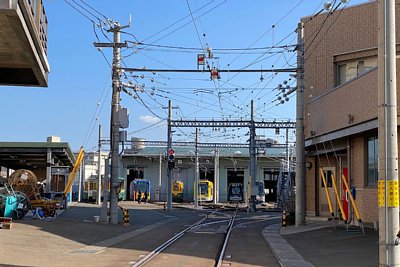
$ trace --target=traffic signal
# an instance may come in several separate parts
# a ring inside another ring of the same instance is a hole
[[[168,168],[175,168],[175,153],[174,149],[170,149],[168,152]]]
[[[174,149],[170,149],[168,153],[168,160],[170,161],[174,161],[175,159],[175,154]]]

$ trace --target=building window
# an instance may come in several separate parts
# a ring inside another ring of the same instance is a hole
[[[279,172],[278,174],[278,172],[273,170],[274,169],[264,169],[264,180],[273,181],[277,181],[278,179]]]
[[[377,57],[370,57],[366,58],[337,63],[337,85],[339,85],[343,84],[352,79],[376,67],[377,65]]]
[[[332,181],[333,171],[331,170],[323,170],[324,176],[326,180],[325,179],[326,183],[326,186],[329,188],[333,187],[332,186]],[[320,184],[324,189],[325,185],[323,181],[323,177],[321,175],[321,180]]]
[[[367,141],[367,185],[373,185],[377,184],[378,178],[378,141],[377,137],[369,137]]]

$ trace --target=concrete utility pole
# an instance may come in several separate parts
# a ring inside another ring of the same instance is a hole
[[[172,211],[172,181],[173,173],[174,169],[169,167],[168,168],[167,190],[167,211]],[[170,99],[168,102],[168,131],[167,136],[168,134],[167,140],[168,144],[167,145],[167,151],[169,152],[171,148],[172,144],[172,128],[171,124],[172,116],[172,104]]]
[[[84,161],[83,159],[82,164],[80,164],[79,178],[78,191],[78,203],[81,202],[82,190],[82,182],[84,178],[83,175],[83,169]]]
[[[400,247],[393,244],[399,229],[399,203],[398,180],[398,153],[397,126],[396,57],[396,45],[395,34],[396,30],[395,17],[395,1],[389,0],[380,0],[378,3],[378,106],[378,131],[379,145],[378,196],[379,218],[379,266],[400,266]]]
[[[287,162],[286,161],[287,167],[288,172],[290,172],[290,160],[289,145],[289,130],[287,127],[286,132],[286,146],[285,150],[286,154],[286,158]]]
[[[101,125],[99,125],[99,129],[98,144],[98,180],[97,201],[97,205],[101,205],[101,134],[102,130]]]
[[[256,145],[255,136],[256,136],[254,120],[254,102],[255,101],[251,100],[251,110],[250,131],[250,146],[249,150],[250,158],[250,177],[251,187],[250,206],[250,210],[254,212],[256,208],[256,196],[258,189],[257,185],[256,184],[256,156],[257,158],[256,151]]]
[[[198,128],[196,128],[195,135],[195,186],[194,191],[195,189],[195,207],[198,207],[199,189],[199,166],[198,147]]]
[[[101,210],[100,215],[99,221],[103,223],[109,223],[108,214],[108,186],[110,173],[109,158],[108,156],[104,161],[104,170],[105,168],[104,180],[103,195],[103,201]]]
[[[120,75],[121,71],[120,58],[120,47],[127,47],[127,43],[120,43],[120,30],[129,26],[120,26],[119,22],[114,22],[113,28],[111,28],[107,31],[113,33],[113,43],[94,43],[95,47],[113,47],[112,80],[112,92],[111,115],[110,138],[111,166],[111,184],[110,211],[110,224],[118,224],[118,196],[119,182],[118,178],[119,174],[119,137],[120,133],[119,131],[120,125],[118,116],[118,112],[120,109]]]
[[[295,208],[295,225],[298,226],[305,224],[305,154],[304,121],[304,27],[303,23],[299,23],[297,31],[298,36],[297,55],[297,62],[298,66],[297,75],[296,106],[296,172],[295,181],[296,185]]]
[[[112,121],[111,128],[111,143],[110,141],[111,149],[111,185],[110,208],[110,224],[118,224],[118,192],[119,180],[118,182],[119,170],[119,124],[117,115],[120,107],[120,72],[116,69],[120,67],[120,47],[116,44],[120,44],[120,25],[117,23],[115,23],[115,27],[111,29],[114,34],[113,60],[112,81],[112,98],[111,121]]]
[[[220,180],[219,173],[220,170],[219,165],[219,149],[217,148],[215,148],[215,154],[214,171],[214,204],[217,204],[219,201],[219,178]]]
[[[160,153],[159,160],[159,173],[158,190],[158,195],[156,195],[156,201],[160,201],[161,188],[162,184],[162,153]]]

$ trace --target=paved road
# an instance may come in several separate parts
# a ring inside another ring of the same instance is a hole
[[[93,216],[98,215],[101,209],[96,206],[88,204],[78,204],[64,212],[55,220],[50,222],[35,220],[28,218],[14,222],[12,230],[0,230],[0,246],[1,266],[83,266],[87,267],[118,266],[127,266],[141,258],[150,251],[205,215],[208,211],[174,208],[172,212],[165,212],[161,206],[150,204],[138,204],[130,202],[121,203],[130,210],[130,226],[97,224],[93,222]],[[279,266],[261,235],[262,228],[274,221],[271,217],[276,215],[263,212],[258,213],[259,218],[250,219],[246,212],[240,212],[240,224],[233,232],[232,243],[228,246],[226,255],[231,256],[224,262],[233,266],[267,266],[274,267]],[[207,246],[207,239],[217,235],[209,233],[194,233],[190,233],[197,236],[201,248],[192,242],[192,246],[186,246],[184,242],[168,251],[156,262],[149,266],[214,266],[214,259],[200,252],[215,249],[212,245]]]
[[[224,266],[266,266],[271,267],[280,266],[261,234],[261,233],[266,226],[277,222],[281,220],[280,214],[272,213],[262,213],[254,215],[252,214],[244,215],[239,214],[240,216],[230,238],[229,244],[227,248],[226,255],[232,258],[225,258],[223,264],[230,264]]]

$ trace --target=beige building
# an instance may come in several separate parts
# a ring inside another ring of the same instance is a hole
[[[340,202],[344,203],[344,210],[349,209],[350,217],[352,216],[352,208],[345,202],[348,198],[344,192],[341,178],[342,174],[349,180],[350,186],[355,190],[355,198],[363,221],[370,224],[378,221],[377,191],[378,169],[378,73],[377,69],[378,11],[378,4],[374,0],[363,4],[354,6],[343,9],[339,8],[331,14],[323,13],[316,16],[303,18],[304,28],[305,60],[304,116],[305,132],[306,164],[306,216],[330,216],[329,206],[320,173],[321,167],[327,177],[328,190],[331,198],[335,215],[339,218],[339,206],[334,194],[333,178],[339,188]],[[400,14],[397,10],[396,28],[400,28]],[[396,39],[400,40],[400,31],[396,31]],[[397,67],[397,78],[399,83],[399,67]],[[400,50],[399,44],[396,51]]]
[[[0,85],[35,86],[47,87],[50,68],[47,57],[47,47],[48,25],[47,17],[42,0],[0,0],[0,75]]]

